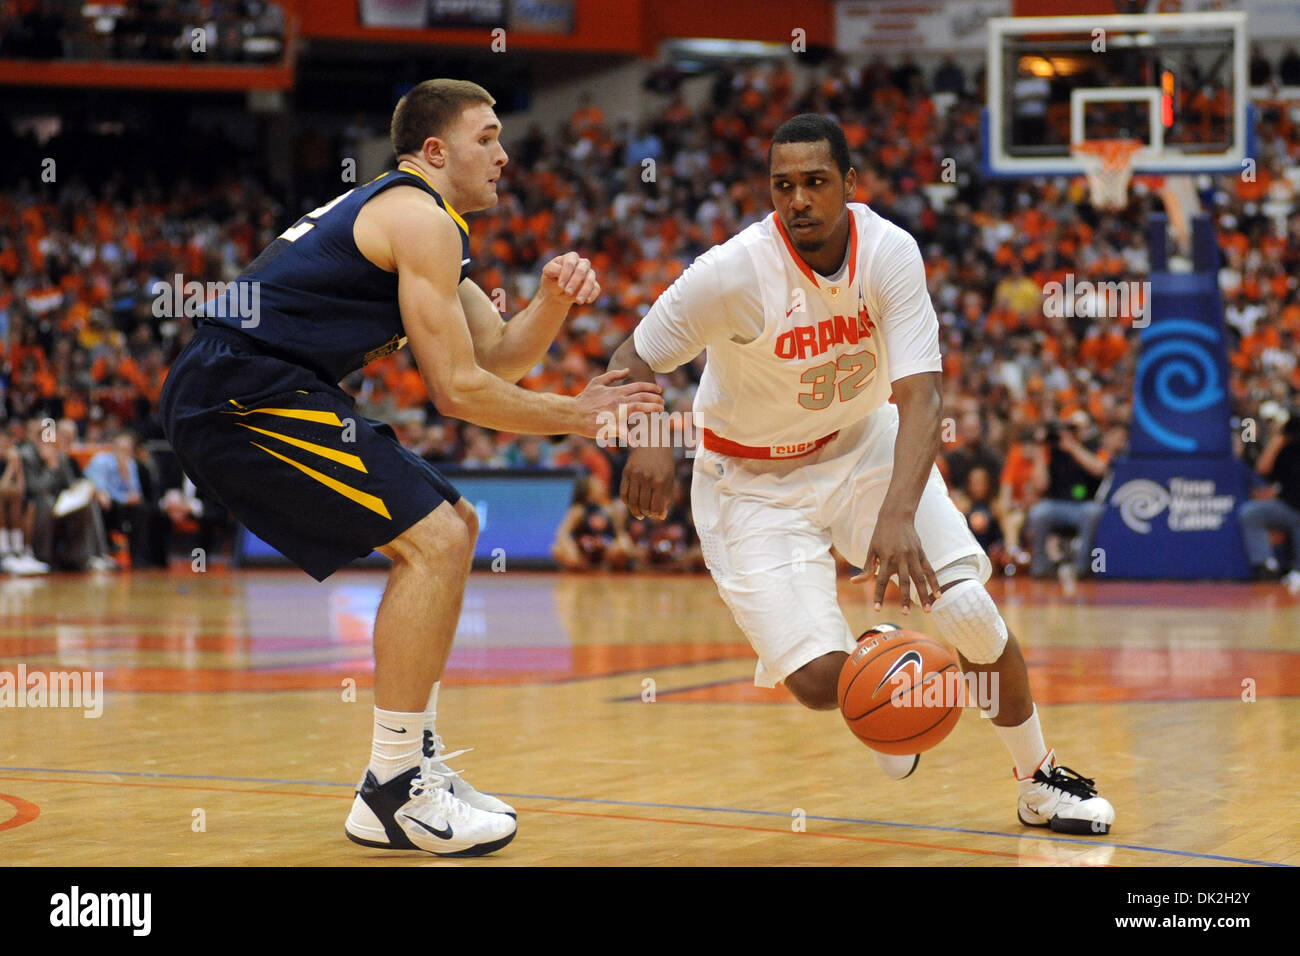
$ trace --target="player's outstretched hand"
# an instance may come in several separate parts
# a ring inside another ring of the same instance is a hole
[[[575,252],[570,252],[549,261],[542,270],[541,293],[569,304],[589,304],[599,297],[601,289],[589,260],[581,257]]]
[[[925,556],[912,520],[908,516],[886,514],[882,512],[878,518],[862,573],[852,578],[852,583],[864,582],[875,576],[874,610],[880,611],[889,580],[893,574],[898,573],[903,615],[909,613],[911,602],[911,585],[914,581],[924,610],[930,612],[933,600],[940,594],[940,587],[934,571]]]
[[[664,411],[662,388],[655,382],[633,382],[622,385],[612,384],[629,375],[629,369],[607,370],[591,380],[576,400],[579,408],[579,423],[575,431],[587,437],[600,438],[626,437],[627,423],[636,416],[654,414]]]
[[[675,478],[675,463],[672,449],[667,447],[644,446],[631,449],[622,474],[620,497],[635,518],[664,518],[672,501]]]

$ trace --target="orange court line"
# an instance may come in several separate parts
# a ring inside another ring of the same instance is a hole
[[[16,812],[14,816],[0,824],[0,831],[16,828],[37,818],[40,814],[40,807],[36,804],[15,796],[0,793],[0,800],[8,803],[14,807]]]
[[[1026,663],[1034,677],[1036,698],[1045,703],[1057,704],[1239,698],[1243,688],[1237,675],[1251,675],[1259,698],[1300,697],[1300,651],[1225,647],[1030,646],[1026,647]],[[608,679],[636,672],[754,659],[748,646],[733,642],[711,644],[674,643],[577,645],[565,648],[527,648],[533,658],[507,666],[511,649],[498,647],[484,659],[450,660],[448,684],[463,687],[549,684]],[[337,654],[310,665],[301,662],[253,666],[186,667],[103,663],[107,691],[206,692],[336,690],[350,677],[358,688],[373,687],[373,660],[357,646],[303,641],[303,650],[318,655]],[[662,701],[682,703],[794,703],[785,691],[754,688],[743,676],[680,687],[663,686],[656,691]],[[282,641],[267,641],[266,657],[292,659],[295,652]],[[129,645],[132,639],[119,635],[83,642],[89,648]],[[169,637],[134,638],[139,649],[168,645]],[[257,639],[243,639],[239,646],[260,653]],[[26,648],[35,651],[47,638],[25,640]],[[0,654],[17,643],[0,636]],[[13,666],[0,665],[0,673],[12,672]]]
[[[373,687],[373,662],[368,653],[359,658],[360,649],[342,645],[317,644],[309,649],[316,651],[344,649],[350,656],[324,661],[320,667],[306,669],[292,665],[274,668],[141,666],[108,664],[104,669],[106,689],[112,691],[207,692],[339,689],[343,678],[354,678],[357,688]],[[724,662],[738,659],[753,660],[750,645],[737,642],[709,643],[676,642],[652,644],[577,645],[557,649],[569,653],[569,664],[559,666],[543,663],[533,669],[515,670],[466,666],[452,657],[448,675],[450,686],[492,686],[567,682],[610,678],[637,671]],[[258,648],[255,639],[241,643],[241,648]],[[503,656],[510,650],[502,647]],[[0,671],[13,669],[6,665]]]

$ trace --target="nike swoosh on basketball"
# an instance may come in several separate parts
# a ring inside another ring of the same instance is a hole
[[[406,728],[399,730],[389,727],[385,725],[379,724],[380,727],[391,732],[395,733],[404,734],[408,732]]]
[[[403,815],[404,819],[408,820],[418,825],[433,835],[441,839],[449,840],[453,838],[453,830],[449,822],[444,830],[440,830],[429,825],[420,820],[408,815]]]
[[[873,693],[873,696],[901,669],[909,664],[914,664],[919,678],[923,664],[919,651],[911,650],[906,652],[897,659],[884,676]]]

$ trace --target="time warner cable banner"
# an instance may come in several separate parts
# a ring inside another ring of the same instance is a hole
[[[1128,456],[1117,461],[1112,479],[1104,488],[1107,509],[1098,530],[1096,546],[1103,551],[1107,576],[1138,578],[1228,579],[1249,577],[1249,567],[1235,514],[1236,505],[1249,498],[1252,476],[1246,465],[1232,455],[1226,332],[1217,275],[1217,246],[1208,220],[1199,216],[1194,224],[1196,272],[1178,274],[1164,271],[1163,216],[1153,216],[1150,323],[1142,329],[1135,378]]]

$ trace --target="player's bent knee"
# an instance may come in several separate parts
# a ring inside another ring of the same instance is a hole
[[[783,682],[792,695],[804,706],[816,710],[829,710],[838,707],[838,677],[848,655],[844,652],[832,652],[817,658],[787,676]]]
[[[444,503],[379,550],[395,561],[436,573],[443,573],[448,564],[457,568],[467,562],[473,550],[474,540],[464,519],[449,505]]]
[[[477,511],[469,499],[462,497],[454,506],[456,512],[466,524],[471,544],[477,541],[480,525]]]
[[[979,581],[968,578],[951,585],[933,604],[931,614],[942,637],[960,652],[963,657],[972,664],[993,664],[1000,658],[1008,641],[1008,631],[999,611],[985,588]]]

